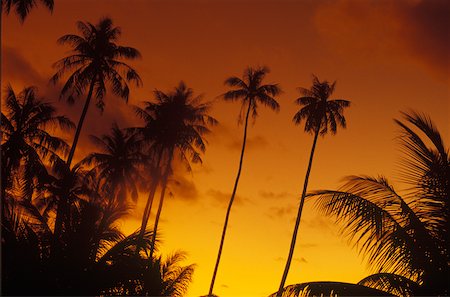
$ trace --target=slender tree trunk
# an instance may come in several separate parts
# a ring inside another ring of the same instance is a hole
[[[153,202],[155,193],[159,182],[159,168],[163,153],[163,150],[161,150],[158,156],[156,167],[156,176],[153,177],[152,180],[151,186],[146,205],[144,211],[141,226],[137,244],[136,251],[136,255],[139,254],[140,248],[142,247],[142,243],[145,232],[150,215]]]
[[[70,167],[78,141],[82,126],[88,110],[92,96],[95,83],[96,79],[95,75],[91,82],[82,113],[79,120],[74,138],[71,149],[69,153],[68,159],[66,163],[67,165],[67,169],[70,173]],[[68,207],[67,202],[67,197],[59,197],[59,200],[57,209],[57,213],[55,222],[54,237],[57,242],[60,236],[62,231],[62,227],[65,215]]]
[[[277,294],[277,297],[281,297],[282,295],[286,280],[289,270],[293,255],[298,231],[301,217],[304,203],[306,194],[309,177],[312,165],[313,158],[318,137],[319,133],[319,129],[317,129],[315,133],[308,166],[305,178],[304,185],[300,202],[298,212],[294,229],[292,238],[289,252],[285,268]]]
[[[94,76],[93,80],[91,82],[88,93],[82,113],[79,120],[74,138],[68,158],[67,163],[68,166],[70,170],[70,167],[71,163],[74,156],[75,151],[81,131],[90,103],[92,96],[97,76]]]
[[[161,187],[161,191],[159,204],[157,213],[155,219],[154,227],[153,231],[151,244],[150,249],[150,259],[152,259],[156,238],[157,231],[159,220],[162,210],[165,195],[166,187],[167,189],[168,178],[170,174],[172,158],[173,158],[174,149],[171,149],[170,152],[168,161],[165,173],[164,174]]]
[[[233,190],[227,210],[226,216],[222,233],[221,240],[218,252],[218,254],[212,278],[209,291],[208,296],[212,296],[213,292],[214,285],[222,252],[230,214],[232,205],[234,201],[242,168],[242,167],[246,143],[247,133],[248,121],[251,108],[251,104],[252,100],[249,100],[249,104],[246,115],[245,119],[244,132],[243,143],[241,151],[239,166]]]

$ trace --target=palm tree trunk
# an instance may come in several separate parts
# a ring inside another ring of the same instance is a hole
[[[86,100],[83,109],[82,113],[79,120],[74,138],[68,158],[67,163],[68,166],[70,170],[70,167],[71,163],[74,156],[75,151],[81,131],[90,103],[92,96],[97,76],[94,76],[94,77],[91,82]]]
[[[251,108],[251,104],[252,100],[249,100],[249,104],[246,115],[245,119],[244,132],[243,143],[241,151],[239,166],[233,190],[227,210],[226,216],[223,229],[217,258],[208,295],[208,296],[212,296],[215,281],[221,256],[228,224],[230,214],[232,205],[234,201],[241,172],[242,168],[243,161],[247,135],[248,120]]]
[[[167,186],[168,179],[171,169],[171,164],[173,157],[174,149],[171,149],[170,152],[166,170],[163,177],[159,204],[157,213],[155,219],[154,227],[152,236],[152,240],[150,248],[150,259],[152,260],[153,253],[156,240],[157,229],[161,213],[165,195],[165,193]]]
[[[161,150],[158,156],[156,167],[156,171],[157,176],[152,177],[152,182],[150,190],[144,211],[141,226],[136,249],[136,255],[139,254],[140,248],[141,248],[143,239],[147,225],[148,221],[150,215],[153,202],[155,193],[159,182],[159,168],[161,161],[163,153],[163,150]]]
[[[66,163],[67,165],[67,170],[70,171],[70,167],[78,141],[82,126],[90,104],[96,79],[95,75],[91,82],[82,113],[79,120],[74,138],[71,149],[69,153],[68,159]],[[59,201],[58,204],[56,217],[55,221],[54,238],[57,241],[59,238],[62,231],[62,227],[64,219],[64,216],[67,211],[67,197],[59,197]]]
[[[312,165],[312,162],[319,133],[319,129],[316,129],[312,147],[308,166],[305,178],[304,185],[301,198],[297,216],[293,234],[290,247],[289,253],[285,268],[281,281],[279,289],[276,296],[281,297],[286,280],[289,270],[292,259],[296,241],[298,231],[301,217],[304,203],[306,194],[309,177]]]

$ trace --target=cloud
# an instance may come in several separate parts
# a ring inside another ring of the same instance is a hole
[[[267,147],[269,143],[268,142],[265,138],[260,135],[257,135],[252,137],[248,137],[246,141],[246,150],[250,150]],[[239,150],[239,152],[242,148],[242,144],[243,140],[236,137],[226,146],[229,148],[233,150]]]
[[[293,205],[294,204],[290,204],[287,206],[277,206],[271,207],[270,206],[269,211],[267,214],[270,218],[275,219],[287,216],[292,216],[295,212],[297,210],[297,206]]]
[[[215,204],[221,207],[226,207],[228,204],[231,197],[231,193],[223,192],[219,190],[211,189],[207,190],[206,195],[212,197]],[[251,201],[247,198],[243,197],[239,195],[236,195],[233,204],[236,205],[241,205]]]
[[[15,81],[19,82],[24,86],[31,86],[31,85],[39,87],[45,85],[49,82],[43,78],[32,65],[29,61],[27,61],[18,49],[6,46],[3,46],[2,49],[2,69],[1,69],[3,81],[10,82]]]
[[[295,262],[300,263],[308,263],[308,261],[303,257],[299,257],[301,258],[295,258],[291,259]],[[283,257],[279,257],[275,259],[275,261],[280,262],[285,262],[287,259]]]
[[[358,60],[365,61],[370,57],[387,61],[393,57],[402,59],[406,56],[423,65],[437,75],[447,77],[450,64],[449,54],[450,46],[450,37],[449,33],[450,23],[450,2],[445,0],[437,0],[427,1],[423,0],[407,1],[376,1],[341,0],[337,1],[323,1],[316,11],[314,22],[316,29],[323,38],[323,42],[335,52],[341,55],[351,56],[351,60]]]
[[[175,199],[179,198],[180,199],[188,201],[193,201],[197,200],[199,194],[196,186],[195,183],[184,176],[179,174],[177,174],[171,178],[170,186],[170,190],[173,194]]]
[[[259,193],[260,196],[265,199],[276,200],[294,196],[294,195],[285,191],[277,193],[270,191],[260,190]]]

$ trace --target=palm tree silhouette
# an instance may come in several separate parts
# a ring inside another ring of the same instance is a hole
[[[210,102],[204,103],[201,102],[201,96],[194,96],[193,90],[187,87],[184,82],[180,82],[178,86],[171,92],[167,93],[157,90],[154,93],[156,102],[144,102],[145,108],[135,107],[136,114],[145,121],[145,126],[135,130],[148,145],[148,149],[149,155],[156,159],[156,170],[158,173],[154,176],[142,221],[141,232],[144,232],[149,217],[153,199],[159,182],[161,186],[160,200],[153,230],[153,242],[157,233],[158,224],[162,209],[166,190],[169,177],[172,173],[172,162],[175,155],[179,155],[181,159],[186,165],[188,170],[191,171],[190,162],[197,163],[202,163],[201,154],[206,150],[204,135],[210,132],[208,127],[217,124],[216,120],[207,114],[211,106]],[[153,255],[153,247],[149,253]]]
[[[2,13],[5,12],[8,16],[12,8],[19,18],[20,22],[23,23],[30,12],[37,5],[36,0],[1,0],[1,7]],[[40,2],[48,9],[52,12],[54,5],[54,0],[41,0]]]
[[[342,233],[355,243],[360,252],[367,256],[368,262],[378,273],[361,280],[359,284],[383,290],[398,296],[423,295],[445,296],[450,293],[448,280],[450,273],[449,269],[450,257],[449,249],[450,243],[449,225],[450,207],[449,197],[450,183],[448,178],[450,171],[449,149],[445,145],[439,132],[428,116],[414,112],[402,113],[406,123],[396,120],[401,130],[400,143],[404,157],[401,163],[400,179],[409,186],[403,195],[399,194],[385,177],[353,176],[347,177],[346,182],[341,189],[316,191],[311,194],[316,200],[316,206],[322,214],[335,216],[338,222],[343,224]],[[428,147],[427,141],[433,146]]]
[[[1,146],[2,178],[1,182],[2,196],[4,199],[6,189],[11,187],[12,177],[19,174],[19,167],[23,168],[21,172],[28,189],[28,194],[33,187],[31,180],[35,178],[42,180],[46,175],[45,161],[54,162],[58,157],[58,153],[67,153],[69,147],[64,140],[49,133],[47,129],[58,128],[66,131],[74,128],[74,125],[67,117],[56,115],[56,110],[52,105],[37,97],[37,89],[34,87],[26,87],[17,95],[10,85],[6,88],[5,99],[5,110],[1,114],[1,124],[2,142]]]
[[[227,101],[236,101],[240,100],[242,103],[242,112],[246,107],[244,130],[243,144],[242,146],[238,171],[233,190],[227,210],[219,248],[211,283],[208,295],[212,297],[213,293],[214,284],[219,264],[225,238],[231,208],[234,201],[241,172],[247,136],[248,121],[250,113],[252,113],[252,117],[256,120],[258,104],[264,105],[276,111],[279,111],[279,103],[273,98],[282,92],[277,84],[267,84],[263,85],[262,82],[269,70],[267,67],[262,67],[254,69],[249,66],[244,72],[243,79],[234,76],[229,78],[225,81],[225,85],[235,88],[223,94],[223,99]],[[242,113],[239,119],[242,120]]]
[[[121,28],[113,26],[111,18],[102,18],[96,26],[88,22],[77,22],[78,29],[81,33],[81,36],[72,34],[65,35],[58,39],[59,44],[67,44],[73,47],[73,54],[58,61],[54,65],[57,71],[50,80],[55,83],[61,79],[67,72],[71,72],[61,91],[61,97],[65,97],[69,103],[74,103],[74,97],[80,96],[86,89],[88,91],[83,110],[78,123],[77,128],[67,162],[70,167],[75,151],[86,114],[93,96],[96,100],[96,106],[102,111],[105,104],[103,99],[107,89],[105,84],[109,83],[114,94],[128,101],[129,93],[129,88],[127,83],[133,81],[139,87],[142,83],[140,78],[135,70],[125,63],[120,60],[124,58],[129,59],[135,59],[141,56],[138,50],[131,47],[126,47],[115,44],[121,34]]]
[[[186,266],[181,266],[178,264],[186,258],[186,254],[183,252],[176,252],[173,254],[169,255],[163,259],[160,256],[151,260],[148,259],[139,282],[134,287],[131,295],[142,296],[167,296],[180,297],[185,296],[186,293],[194,272],[195,265],[193,264]]]
[[[301,198],[288,256],[283,275],[280,284],[277,297],[281,297],[292,259],[294,250],[303,207],[316,144],[320,133],[323,137],[330,129],[332,134],[336,133],[338,125],[344,128],[346,127],[346,121],[343,115],[344,108],[350,105],[349,101],[341,99],[329,99],[335,88],[335,82],[331,84],[326,81],[321,82],[316,76],[313,76],[313,86],[309,89],[299,88],[302,97],[296,99],[296,103],[302,107],[294,116],[293,121],[298,125],[305,119],[305,131],[314,134],[314,138],[305,179]]]
[[[139,150],[139,143],[136,134],[127,133],[122,130],[114,122],[110,134],[102,135],[101,137],[91,136],[92,141],[98,146],[101,151],[92,153],[83,159],[82,163],[88,165],[94,165],[93,170],[97,172],[97,177],[102,185],[102,190],[109,199],[116,200],[120,204],[125,204],[129,193],[133,201],[136,202],[138,194],[138,184],[142,179],[139,168],[144,158]]]

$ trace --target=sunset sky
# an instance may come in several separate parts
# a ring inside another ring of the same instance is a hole
[[[265,82],[279,83],[284,93],[277,98],[281,108],[279,113],[260,108],[258,117],[249,130],[249,139],[236,201],[233,208],[214,293],[220,296],[265,296],[277,290],[285,264],[313,137],[303,132],[303,126],[295,126],[291,120],[298,108],[293,101],[300,96],[297,87],[310,87],[313,73],[322,80],[337,81],[334,97],[350,100],[353,104],[345,112],[348,128],[319,139],[308,190],[336,189],[344,176],[352,174],[386,175],[399,190],[403,186],[395,180],[400,155],[394,118],[400,118],[400,111],[416,110],[430,115],[448,144],[449,139],[450,2],[445,0],[378,1],[364,0],[347,1],[241,0],[163,0],[155,1],[133,0],[56,0],[53,14],[39,5],[21,25],[15,15],[2,16],[2,91],[9,82],[17,92],[24,86],[35,85],[47,99],[56,103],[59,111],[77,122],[84,102],[84,96],[73,107],[58,99],[59,85],[51,85],[48,80],[54,72],[53,63],[68,54],[69,48],[57,44],[56,40],[64,34],[78,33],[75,23],[79,20],[95,23],[103,16],[108,16],[123,30],[119,44],[135,47],[142,53],[142,59],[129,62],[141,75],[143,88],[132,87],[128,104],[108,94],[103,115],[91,105],[75,156],[76,162],[95,148],[87,136],[107,133],[115,120],[122,127],[140,124],[129,106],[152,98],[153,89],[169,91],[182,80],[206,101],[215,101],[211,113],[220,123],[207,138],[208,144],[202,165],[195,165],[191,174],[178,165],[170,186],[173,195],[165,201],[160,227],[163,255],[182,249],[189,254],[186,263],[198,264],[188,296],[206,295],[208,291],[228,202],[237,170],[244,126],[238,124],[240,104],[223,102],[219,96],[227,90],[223,80],[232,75],[241,76],[245,67],[267,65],[271,70]],[[287,284],[322,280],[356,282],[372,272],[363,259],[339,234],[339,228],[332,219],[318,215],[311,202],[307,202],[302,219],[298,240]],[[146,197],[143,192],[134,211],[122,221],[122,230],[128,234],[138,229]]]

